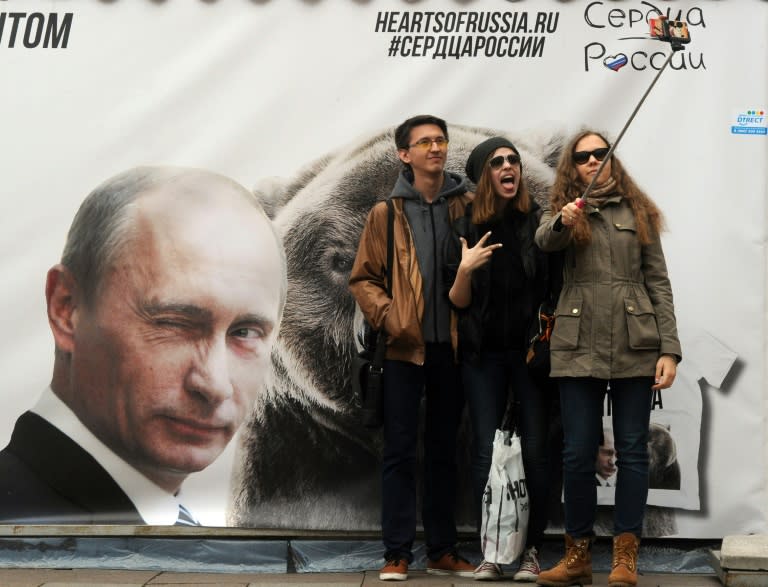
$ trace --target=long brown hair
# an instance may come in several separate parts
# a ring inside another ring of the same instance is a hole
[[[646,193],[632,179],[616,156],[612,154],[611,167],[611,176],[616,182],[616,193],[622,195],[631,207],[635,220],[638,239],[641,244],[650,244],[664,229],[665,225],[662,212]],[[584,130],[575,136],[563,150],[556,169],[556,176],[550,192],[550,204],[553,215],[559,213],[566,204],[573,201],[582,195],[587,186],[579,178],[573,158],[574,150],[579,141],[588,136],[597,136],[607,145],[611,145],[602,133],[591,130]],[[573,239],[578,244],[588,244],[591,240],[591,230],[584,214],[581,219],[573,228]]]
[[[497,149],[490,153],[483,166],[483,170],[477,183],[472,208],[472,223],[477,224],[485,223],[501,215],[502,208],[498,208],[498,199],[492,183],[491,172],[488,162]],[[522,160],[520,164],[521,170],[517,194],[507,205],[512,205],[514,209],[527,214],[532,207],[532,200],[522,173]]]

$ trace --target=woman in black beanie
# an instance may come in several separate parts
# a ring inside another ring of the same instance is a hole
[[[448,294],[459,315],[458,350],[473,435],[472,460],[472,481],[478,524],[481,519],[481,504],[490,469],[493,439],[508,404],[508,388],[513,390],[520,430],[531,510],[526,548],[514,580],[536,581],[539,571],[537,553],[547,521],[549,401],[533,383],[525,361],[529,328],[547,289],[546,257],[533,242],[541,211],[526,189],[519,152],[510,141],[502,137],[492,137],[476,146],[467,160],[466,174],[477,186],[474,201],[467,206],[465,217],[458,219],[446,248],[447,282],[453,284]],[[475,571],[475,579],[493,580],[502,576],[499,565],[484,561]]]

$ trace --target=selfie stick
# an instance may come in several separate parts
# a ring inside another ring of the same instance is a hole
[[[604,158],[586,189],[580,198],[574,202],[580,209],[585,206],[586,200],[593,188],[604,167],[609,160],[623,136],[660,76],[671,60],[672,56],[678,51],[683,49],[683,45],[675,40],[671,40],[671,46],[672,50],[662,66],[659,70],[622,129],[614,143],[610,146],[609,150]]]

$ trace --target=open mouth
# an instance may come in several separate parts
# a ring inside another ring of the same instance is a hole
[[[500,178],[500,183],[504,186],[509,188],[513,188],[516,184],[516,177],[512,175],[507,175],[509,176],[504,176]]]

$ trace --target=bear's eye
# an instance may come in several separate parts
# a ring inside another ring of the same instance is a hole
[[[331,257],[331,270],[338,273],[348,274],[351,270],[354,258],[344,253],[336,252]]]

